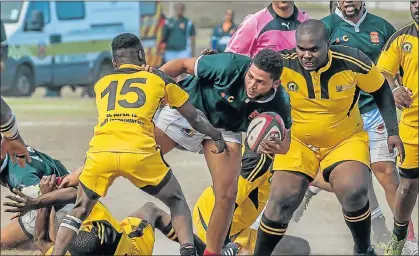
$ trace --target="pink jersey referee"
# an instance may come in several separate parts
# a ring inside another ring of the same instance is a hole
[[[269,6],[253,14],[247,15],[230,40],[224,52],[231,52],[249,56],[252,57],[265,48],[270,48],[274,50],[279,51],[287,49],[291,49],[296,47],[295,32],[298,25],[302,22],[311,18],[304,12],[299,11],[297,7],[293,6],[294,10],[292,15],[288,18],[281,18],[274,10],[271,3]]]

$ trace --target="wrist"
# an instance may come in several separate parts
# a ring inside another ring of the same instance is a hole
[[[399,135],[399,131],[398,127],[394,127],[394,128],[387,129],[388,137],[393,136],[397,136]]]
[[[214,142],[215,141],[219,141],[222,137],[222,133],[219,131],[218,135],[212,138]]]
[[[13,112],[10,118],[6,123],[1,125],[0,127],[0,131],[3,136],[7,139],[11,140],[16,139],[19,137],[19,134],[15,116]]]
[[[392,93],[393,93],[398,90],[405,87],[400,86],[396,86],[396,87],[392,89]]]

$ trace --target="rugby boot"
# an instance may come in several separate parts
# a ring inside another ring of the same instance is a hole
[[[384,255],[396,256],[400,256],[402,253],[406,239],[400,240],[398,240],[396,236],[393,234],[389,242]]]
[[[377,255],[373,247],[374,246],[369,246],[369,247],[366,253],[357,253],[354,249],[354,255],[361,256],[377,256]]]

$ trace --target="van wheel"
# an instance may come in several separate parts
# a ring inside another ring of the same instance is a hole
[[[15,76],[13,81],[13,85],[11,91],[12,96],[25,97],[31,96],[35,89],[35,86],[34,75],[32,71],[28,66],[24,65],[23,65],[18,68],[18,69]]]
[[[87,86],[85,91],[83,94],[89,97],[95,97],[95,95],[94,86],[97,81],[106,75],[110,74],[113,70],[113,66],[111,62],[107,61],[101,64],[100,69],[98,73],[98,75],[93,83]]]

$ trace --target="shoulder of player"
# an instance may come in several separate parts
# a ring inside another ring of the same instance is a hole
[[[251,61],[251,58],[247,56],[240,54],[228,52],[222,52],[224,53],[220,53],[209,55],[203,55],[199,57],[198,58],[198,65],[200,65],[200,61],[211,62],[210,64],[216,69],[237,67],[245,65],[248,66]],[[207,64],[206,62],[206,66],[210,66]]]
[[[372,66],[372,60],[366,55],[358,49],[346,46],[339,46],[335,45],[330,47],[331,52],[333,61],[338,60],[348,67],[351,70],[355,72],[360,72],[362,73],[369,72]]]
[[[393,26],[389,21],[384,18],[368,12],[365,21],[366,19],[367,23],[366,25],[369,27],[370,26],[377,28],[381,32],[387,33],[391,33],[395,32],[395,28]]]
[[[388,41],[384,47],[384,50],[388,50],[392,43],[398,39],[402,37],[412,36],[417,37],[418,37],[418,32],[416,26],[415,21],[413,21],[400,28],[390,37]]]
[[[154,69],[152,72],[148,72],[150,73],[158,78],[159,78],[163,81],[165,85],[172,84],[177,84],[175,80],[168,75],[162,71],[158,69]]]
[[[297,57],[296,50],[296,48],[294,48],[290,50],[283,50],[278,52],[283,62],[283,66],[294,70],[298,68],[299,66],[299,61]]]

